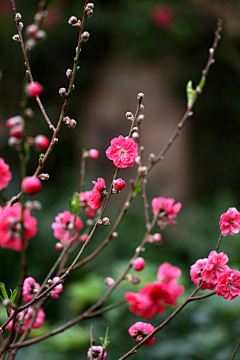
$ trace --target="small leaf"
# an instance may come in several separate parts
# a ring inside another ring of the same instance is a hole
[[[8,299],[8,295],[6,290],[3,284],[3,283],[0,282],[0,288],[3,295],[4,299]]]
[[[206,82],[206,78],[207,77],[203,76],[199,84],[199,87],[202,91]]]
[[[133,192],[133,197],[134,197],[141,191],[142,185],[140,179],[137,183]]]
[[[105,338],[100,337],[100,339],[102,346],[104,350],[106,349],[110,342],[108,339],[108,334],[109,330],[108,326],[106,329]]]
[[[80,215],[79,214],[79,194],[78,192],[74,192],[73,196],[69,199],[69,206],[72,213],[76,216]]]
[[[44,154],[42,153],[40,154],[39,155],[39,159],[42,160],[44,159]]]
[[[13,304],[14,302],[18,292],[18,290],[16,287],[14,291],[13,292],[10,288],[11,293],[10,300]]]
[[[192,86],[192,82],[193,81],[189,80],[186,87],[187,100],[187,104],[189,108],[192,104],[194,98],[196,94],[196,90],[194,90]]]

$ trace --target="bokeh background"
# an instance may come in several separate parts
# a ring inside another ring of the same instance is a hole
[[[142,134],[146,160],[150,152],[158,152],[167,141],[186,108],[185,85],[190,78],[197,85],[208,56],[208,51],[212,44],[218,17],[223,19],[222,39],[216,53],[216,62],[210,71],[204,91],[194,107],[194,115],[188,121],[182,133],[161,163],[152,170],[148,178],[148,196],[150,200],[155,196],[173,197],[184,204],[178,218],[178,224],[163,231],[163,246],[147,246],[144,255],[147,267],[141,275],[141,284],[137,286],[124,282],[111,296],[106,305],[121,300],[125,291],[136,291],[149,282],[155,281],[158,267],[162,262],[167,261],[181,268],[183,273],[180,282],[186,289],[186,296],[193,290],[188,269],[198,258],[206,257],[215,246],[219,235],[219,216],[231,206],[240,207],[239,175],[240,161],[239,139],[240,127],[240,1],[194,0],[176,1],[96,0],[94,15],[86,23],[85,29],[91,33],[89,42],[83,44],[75,90],[69,106],[69,116],[79,123],[74,131],[63,127],[58,142],[44,170],[50,174],[50,179],[36,198],[42,202],[43,211],[36,214],[39,224],[39,232],[29,245],[29,274],[41,283],[57,255],[51,224],[58,213],[68,209],[68,198],[78,189],[81,148],[97,148],[100,152],[100,159],[88,161],[85,191],[92,188],[91,181],[102,175],[110,183],[114,168],[104,153],[113,137],[128,134],[129,124],[124,115],[128,111],[134,112],[137,104],[136,95],[140,91],[146,94]],[[170,324],[157,335],[155,345],[150,348],[141,348],[134,357],[139,360],[148,359],[174,360],[230,359],[240,333],[239,312],[240,300],[228,301],[216,296],[200,302],[192,303]],[[103,253],[72,275],[65,283],[65,290],[58,300],[49,301],[45,309],[47,316],[44,326],[32,332],[30,336],[47,332],[61,325],[91,305],[105,292],[104,279],[108,276],[115,278],[123,270],[144,232],[141,197],[135,199],[126,217],[119,228],[119,237],[110,243]],[[81,16],[83,0],[51,0],[48,7],[49,15],[42,27],[49,37],[32,50],[30,58],[34,79],[44,85],[42,100],[53,123],[57,122],[62,102],[57,90],[69,83],[64,72],[72,66],[78,31],[67,24],[70,15]],[[96,344],[100,336],[104,337],[106,326],[110,327],[109,359],[117,359],[134,345],[126,330],[135,322],[144,320],[129,312],[125,305],[98,318],[85,321],[60,335],[32,347],[22,349],[16,358],[42,360],[85,359],[89,343],[89,329],[92,324]],[[7,146],[8,133],[4,124],[9,117],[19,114],[24,72],[23,60],[20,46],[10,39],[16,32],[9,0],[0,0],[0,142],[1,156],[9,163],[14,177],[5,193],[9,198],[19,190],[19,165],[17,152]],[[20,267],[19,255],[10,249],[2,249],[0,253],[1,279],[12,290],[17,286]],[[221,250],[228,254],[231,268],[240,269],[240,235],[222,240]],[[28,123],[28,135],[44,134],[50,137],[50,132],[35,102],[30,99],[29,104],[36,114]],[[24,26],[31,24],[39,3],[34,0],[18,0],[16,5],[23,18]],[[129,189],[129,184],[124,191],[111,199],[108,212],[112,225]],[[107,230],[99,229],[86,251],[87,255],[103,240]],[[33,151],[28,166],[28,174],[34,173],[39,155]],[[166,314],[155,316],[151,323],[158,326],[173,310],[167,309]],[[134,174],[134,169],[126,169],[119,174],[128,182]],[[6,318],[1,306],[1,322]]]

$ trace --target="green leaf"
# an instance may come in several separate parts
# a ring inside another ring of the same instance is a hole
[[[203,76],[199,84],[199,87],[202,91],[206,82],[206,78],[207,77]]]
[[[14,291],[13,292],[10,288],[11,293],[10,300],[13,304],[14,302],[18,292],[18,290],[16,287]]]
[[[42,160],[44,159],[44,154],[42,153],[40,154],[39,155],[39,159]]]
[[[142,185],[141,181],[139,180],[137,183],[133,192],[133,197],[134,197],[141,191]]]
[[[0,288],[3,295],[4,299],[8,299],[8,295],[6,290],[3,284],[0,282]]]
[[[194,98],[196,94],[196,90],[194,90],[192,86],[192,82],[193,81],[189,80],[186,87],[187,100],[187,104],[189,108],[192,104]]]
[[[109,339],[108,336],[109,328],[107,327],[106,329],[105,338],[100,337],[100,339],[102,346],[104,350],[106,349],[110,342],[108,339]]]
[[[74,192],[73,196],[69,199],[69,206],[72,213],[76,216],[80,215],[79,214],[79,194],[78,192]]]

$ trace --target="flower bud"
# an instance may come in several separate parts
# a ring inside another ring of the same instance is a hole
[[[152,235],[152,239],[154,243],[160,245],[162,242],[162,235],[160,233],[156,233]]]
[[[89,32],[86,31],[84,32],[83,33],[81,36],[82,43],[83,42],[89,41],[88,40],[90,36]]]
[[[22,180],[21,187],[21,188],[25,193],[30,194],[32,195],[37,193],[40,192],[42,186],[41,182],[38,177],[32,176],[28,176],[30,177],[26,177]]]
[[[31,37],[34,37],[38,30],[38,26],[34,24],[30,24],[32,25],[27,26],[26,30],[26,34]]]
[[[59,243],[56,243],[55,247],[57,251],[61,251],[63,247],[63,246],[61,242],[57,242]]]
[[[137,276],[133,276],[129,274],[125,276],[125,279],[129,282],[130,282],[135,285],[138,285],[140,282],[141,281],[139,277]]]
[[[87,234],[82,234],[80,238],[82,240],[80,241],[86,242],[88,238],[89,235]]]
[[[77,124],[76,120],[72,119],[71,119],[68,117],[64,117],[63,120],[67,126],[71,129],[74,129],[75,128]]]
[[[120,191],[124,189],[125,185],[125,181],[123,179],[119,178],[119,179],[114,180],[113,184],[113,188],[117,191]]]
[[[10,129],[9,134],[12,137],[21,138],[24,130],[24,127],[20,125],[16,126],[15,126]]]
[[[68,21],[68,24],[73,25],[77,23],[78,21],[77,17],[75,16],[71,16]]]
[[[36,82],[32,82],[28,84],[25,89],[27,96],[31,97],[35,97],[39,96],[43,92],[43,88],[42,85]]]
[[[147,173],[147,167],[145,166],[139,166],[138,169],[138,173],[141,175],[146,175]]]
[[[38,177],[40,180],[44,181],[49,180],[50,177],[49,174],[45,173],[41,173]]]
[[[154,153],[150,153],[148,158],[150,162],[154,162],[155,158],[156,157]]]
[[[28,201],[25,203],[25,207],[29,209],[31,211],[40,211],[42,210],[42,206],[40,202],[36,200],[32,201]]]
[[[16,35],[12,36],[12,39],[16,42],[20,42],[20,38],[18,34],[14,34]]]
[[[65,98],[67,97],[67,92],[66,88],[63,87],[59,89],[59,95]]]
[[[114,279],[110,277],[107,277],[104,281],[105,284],[110,287],[111,286],[115,283]]]
[[[37,150],[41,151],[45,151],[49,145],[50,142],[48,138],[44,135],[38,134],[40,135],[37,135],[34,139],[34,145]]]
[[[9,137],[8,140],[8,144],[10,147],[14,147],[18,148],[16,147],[20,146],[21,142],[21,140],[15,137]]]
[[[131,137],[135,140],[138,140],[139,138],[139,133],[135,131],[134,131],[131,136],[133,136]]]
[[[145,119],[145,115],[141,114],[137,117],[137,122],[138,124],[143,120]]]
[[[101,219],[99,219],[97,225],[109,226],[110,225],[110,221],[108,217],[104,217],[101,221]]]
[[[113,232],[112,234],[112,238],[117,238],[118,237],[118,233],[117,232]]]
[[[6,126],[9,128],[11,128],[15,126],[22,125],[22,126],[24,125],[24,121],[22,117],[23,116],[15,116],[10,118],[9,118],[6,123]]]
[[[134,270],[139,271],[143,270],[145,266],[145,260],[141,257],[139,257],[135,259],[133,265]]]
[[[30,108],[26,108],[24,112],[24,113],[27,118],[31,118],[35,115],[34,111]]]
[[[137,98],[139,101],[142,101],[145,97],[144,93],[138,93]]]
[[[25,25],[21,22],[19,22],[19,26],[20,30],[22,30],[24,26]]]
[[[70,80],[72,78],[72,74],[73,72],[71,69],[67,69],[66,74],[66,75]]]
[[[21,20],[22,16],[20,13],[16,13],[15,18],[16,22],[17,21]]]
[[[97,159],[99,155],[99,151],[96,149],[90,149],[89,152],[89,156],[92,158]]]
[[[33,39],[31,38],[27,40],[25,44],[26,46],[26,50],[29,51],[37,45],[37,42]]]
[[[41,29],[37,31],[34,37],[35,40],[38,41],[43,40],[47,38],[47,33],[43,30]]]
[[[134,115],[130,112],[126,112],[125,117],[126,115],[126,118],[130,120],[134,120]]]

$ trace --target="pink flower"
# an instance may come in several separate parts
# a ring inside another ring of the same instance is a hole
[[[5,206],[2,211],[0,215],[0,243],[1,247],[6,248],[11,248],[19,252],[22,248],[21,233],[21,221],[20,223],[21,215],[21,205],[18,203],[11,207],[9,206]],[[25,248],[28,244],[27,241],[31,238],[36,235],[37,231],[37,220],[35,217],[31,217],[29,209],[24,209],[23,215],[24,231],[24,242]]]
[[[90,198],[91,192],[89,191],[84,191],[86,192],[81,192],[79,197],[80,201],[80,207],[82,211],[86,214],[86,216],[90,217],[94,217],[95,215],[95,211],[94,213],[93,208],[90,202]]]
[[[36,82],[33,82],[29,83],[26,87],[26,92],[27,96],[31,97],[35,97],[39,96],[43,92],[43,88],[42,85]]]
[[[152,9],[151,16],[153,22],[156,26],[161,28],[164,29],[168,29],[170,28],[172,24],[174,19],[172,10],[169,6],[165,5],[158,5]]]
[[[151,319],[158,311],[158,306],[154,304],[150,297],[142,292],[141,293],[141,289],[139,293],[129,292],[125,293],[125,297],[126,301],[130,304],[130,311],[134,313],[139,316],[141,316],[147,319]],[[164,313],[164,307],[162,312],[160,313]]]
[[[176,279],[180,277],[182,273],[181,269],[177,267],[173,266],[169,263],[168,262],[164,262],[158,269],[157,278],[159,281],[167,281]]]
[[[118,192],[124,189],[125,185],[125,181],[123,179],[119,178],[119,179],[114,180],[113,185],[114,190],[118,191]]]
[[[118,168],[124,168],[131,167],[134,165],[136,157],[138,156],[138,150],[137,152],[138,147],[134,140],[131,138],[125,138],[121,135],[117,138],[115,138],[111,140],[111,145],[106,151],[106,156],[111,160],[113,160],[114,165]]]
[[[55,299],[59,298],[59,295],[57,295],[63,291],[63,285],[61,283],[57,285],[50,293],[51,297]],[[53,285],[54,284],[59,281],[60,277],[54,277],[52,281],[53,281]]]
[[[155,216],[158,212],[160,207],[158,225],[159,225],[161,229],[163,229],[169,224],[171,225],[176,224],[176,220],[174,220],[180,210],[181,210],[182,204],[179,202],[175,204],[174,203],[175,200],[172,198],[168,198],[161,197],[157,198],[152,199],[152,205],[153,213]]]
[[[25,279],[23,285],[23,290],[22,294],[23,296],[23,300],[27,303],[31,301],[36,294],[40,288],[40,285],[31,277],[29,277]]]
[[[88,360],[92,359],[91,358],[91,351],[92,353],[92,358],[98,360],[106,360],[107,356],[107,352],[105,350],[103,355],[103,347],[101,346],[91,346],[93,347],[89,348],[87,355],[88,356]]]
[[[238,210],[234,207],[232,208],[230,207],[227,212],[221,215],[219,223],[221,232],[223,236],[234,235],[239,233],[240,229],[240,214]]]
[[[217,284],[219,276],[226,272],[230,268],[226,265],[225,265],[228,261],[229,260],[227,255],[222,252],[220,253],[215,252],[217,251],[211,251],[209,255],[206,263],[201,275],[202,276],[202,280],[215,286]]]
[[[148,323],[138,322],[135,323],[135,324],[130,327],[128,331],[130,336],[132,337],[132,339],[138,343],[140,342],[149,334],[154,330],[154,326]],[[155,338],[153,335],[151,338],[142,345],[146,346],[150,346],[154,344]]]
[[[15,324],[15,329],[17,330],[19,326],[20,324],[21,326],[19,333],[22,333],[29,328],[32,318],[36,314],[36,310],[32,307],[29,307],[25,315],[25,311],[23,311],[19,312],[16,316],[17,320]],[[42,326],[44,322],[45,318],[45,314],[43,310],[43,309],[40,308],[38,312],[35,320],[32,326],[32,328],[38,328]],[[12,331],[13,324],[13,320],[11,320],[8,324],[7,326],[9,331]],[[14,310],[11,310],[11,316],[14,312]]]
[[[216,291],[217,295],[222,296],[226,299],[228,300],[232,300],[236,298],[238,296],[240,296],[240,271],[230,269],[224,273],[219,277]]]
[[[83,223],[79,216],[76,217],[68,211],[64,211],[63,213],[59,213],[55,218],[55,222],[51,224],[54,231],[54,237],[58,239],[64,244],[68,244],[71,239],[74,238],[72,244],[79,240],[78,231],[83,227]]]
[[[107,195],[106,190],[105,192],[106,187],[105,184],[105,180],[102,178],[98,178],[97,181],[92,181],[92,182],[94,185],[94,187],[89,196],[89,200],[90,206],[93,210],[95,210],[99,209],[102,203],[105,199]]]
[[[2,158],[0,158],[0,191],[8,186],[8,184],[12,178],[12,175],[10,171],[9,170],[9,165],[5,163],[4,159]]]
[[[25,193],[30,194],[32,195],[37,193],[40,192],[42,186],[41,182],[38,177],[32,176],[28,176],[30,177],[26,177],[22,180],[21,187],[22,189]]]
[[[206,264],[208,259],[206,258],[202,259],[200,259],[196,261],[196,263],[191,266],[190,273],[191,279],[195,285],[198,285],[201,278],[201,275],[204,268]],[[200,289],[203,290],[207,289],[212,290],[215,288],[215,285],[213,285],[204,281],[202,281],[202,285]]]
[[[145,260],[141,257],[139,257],[135,259],[133,266],[134,270],[139,271],[143,270],[145,266]]]

